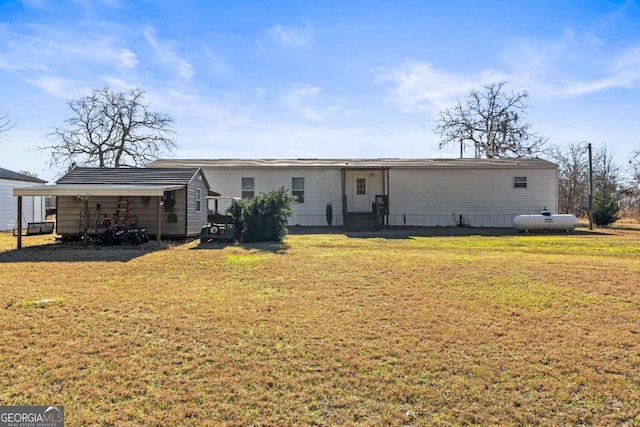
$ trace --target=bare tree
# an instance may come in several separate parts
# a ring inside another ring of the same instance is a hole
[[[629,177],[627,183],[621,191],[623,208],[625,210],[636,218],[640,218],[640,149],[631,154],[631,158],[629,160]]]
[[[93,91],[91,95],[67,102],[74,115],[65,121],[65,127],[56,127],[50,135],[56,139],[58,143],[44,148],[51,151],[50,164],[64,170],[75,166],[124,167],[143,166],[162,155],[172,152],[176,145],[172,138],[173,130],[173,119],[165,114],[150,111],[149,106],[143,102],[144,92],[138,88],[125,92],[114,92],[107,85],[102,89]]]
[[[621,182],[621,166],[616,162],[614,153],[605,145],[597,150],[595,154],[593,163],[595,194],[600,193],[615,194],[618,192]]]
[[[593,164],[594,184],[593,204],[594,220],[597,225],[603,226],[607,226],[619,219],[621,191],[621,167],[615,160],[615,155],[605,145],[595,153]]]
[[[4,116],[0,116],[0,140],[5,139],[7,133],[14,125],[14,123],[9,119],[8,115],[2,115]]]
[[[588,154],[585,142],[579,143],[571,143],[566,149],[556,146],[551,147],[545,151],[546,155],[559,164],[558,177],[558,192],[559,212],[564,213],[569,213],[579,216],[583,216],[587,214],[587,208],[586,201],[589,190],[589,171]]]
[[[455,107],[442,111],[436,121],[437,125],[434,131],[440,135],[441,139],[439,147],[452,144],[460,144],[461,158],[465,147],[471,147],[475,152],[475,157],[499,158],[509,156],[521,157],[534,155],[540,152],[547,139],[540,136],[530,131],[531,125],[523,121],[525,116],[525,110],[530,107],[523,102],[528,96],[526,91],[508,94],[503,91],[503,87],[507,82],[500,82],[483,86],[485,91],[472,90],[467,97],[464,104],[459,99]]]

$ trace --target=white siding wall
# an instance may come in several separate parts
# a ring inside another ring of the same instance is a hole
[[[557,210],[557,190],[556,171],[552,169],[513,169],[420,170],[408,170],[394,169],[390,170],[390,208],[389,225],[431,226],[454,226],[462,214],[473,227],[511,227],[513,217],[522,214],[537,214],[545,207],[553,211]],[[527,176],[527,188],[514,188],[513,180],[517,176]]]
[[[333,217],[333,225],[343,225],[341,196],[342,188],[342,182],[341,171],[337,169],[285,168],[259,168],[254,169],[230,168],[210,168],[204,167],[203,171],[213,191],[228,197],[241,197],[242,192],[241,185],[242,178],[254,178],[254,190],[256,195],[284,187],[291,192],[292,178],[304,178],[305,203],[295,203],[293,207],[293,214],[289,221],[289,225],[312,226],[326,226],[326,207],[328,203],[332,203]],[[223,213],[230,204],[229,200],[218,200],[218,210]],[[213,209],[214,202],[210,201],[209,208]]]
[[[0,231],[14,230],[17,226],[17,197],[13,195],[13,188],[32,186],[37,184],[33,182],[4,179],[0,179]],[[28,222],[43,222],[46,218],[44,196],[23,196],[22,201],[22,216],[23,228],[26,228]]]
[[[454,226],[462,214],[472,227],[512,227],[512,219],[519,214],[537,214],[545,207],[555,212],[557,208],[557,174],[555,169],[531,169],[516,167],[501,169],[496,168],[424,169],[389,169],[390,206],[389,225],[430,226]],[[314,226],[327,226],[325,214],[326,204],[332,203],[334,220],[333,225],[343,225],[341,196],[342,190],[342,173],[338,168],[225,168],[204,167],[203,171],[213,190],[227,197],[241,197],[242,191],[241,186],[242,178],[254,178],[254,190],[256,195],[284,187],[291,190],[291,178],[296,177],[305,177],[305,201],[294,205],[289,225]],[[378,170],[364,171],[371,178],[371,196],[382,193],[382,172]],[[513,181],[516,176],[527,176],[527,189],[514,188]],[[349,200],[352,175],[363,171],[346,171],[346,193]],[[219,200],[217,209],[222,213],[230,204],[229,200]],[[209,208],[213,210],[214,202],[210,201]]]

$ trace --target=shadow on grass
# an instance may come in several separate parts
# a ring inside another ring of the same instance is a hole
[[[155,251],[166,249],[166,245],[162,243],[152,242],[143,245],[137,246],[122,245],[114,246],[90,245],[86,248],[82,246],[80,242],[57,242],[53,243],[27,247],[0,252],[0,263],[31,262],[90,262],[94,261],[115,262],[127,262]]]
[[[200,243],[189,250],[219,250],[224,249],[230,246],[237,247],[247,250],[252,251],[267,252],[277,254],[284,254],[290,248],[287,244],[280,242],[267,242],[245,243],[238,242],[234,243],[228,243],[213,241],[214,242]]]
[[[294,233],[289,233],[294,235],[315,234],[342,234],[349,238],[360,238],[364,239],[368,238],[409,240],[418,237],[460,237],[479,236],[488,237],[550,235],[555,235],[559,236],[582,235],[588,236],[609,235],[604,229],[593,230],[583,229],[579,228],[571,232],[561,231],[544,231],[522,232],[518,231],[513,228],[467,227],[426,227],[393,226],[386,227],[378,231],[347,231],[343,228],[330,227],[296,227]]]
[[[379,231],[369,232],[345,232],[346,236],[350,238],[371,238],[394,239],[413,239],[417,237],[457,237],[480,236],[487,236],[491,237],[517,235],[517,231],[511,229],[489,228],[457,227],[387,227]]]

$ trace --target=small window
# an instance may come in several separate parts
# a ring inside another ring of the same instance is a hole
[[[254,191],[254,178],[247,178],[243,177],[242,180],[242,199],[244,200],[248,200],[254,197],[255,192]]]
[[[295,199],[297,203],[304,203],[304,178],[292,178],[292,195]]]
[[[356,194],[359,195],[366,195],[366,178],[357,178],[356,181]]]
[[[526,176],[524,177],[514,177],[514,188],[527,188],[527,178]]]
[[[201,189],[197,188],[196,189],[196,212],[200,212],[201,210]]]

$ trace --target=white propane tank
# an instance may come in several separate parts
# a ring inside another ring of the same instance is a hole
[[[578,220],[574,215],[566,214],[551,214],[548,210],[543,210],[539,215],[519,215],[514,218],[513,225],[518,231],[564,231],[568,232],[574,230],[578,224]]]

